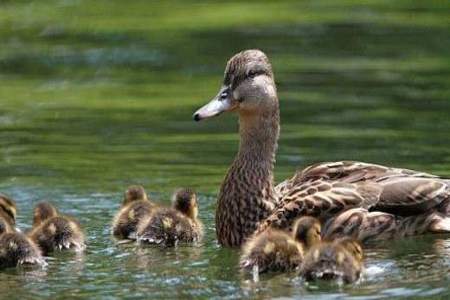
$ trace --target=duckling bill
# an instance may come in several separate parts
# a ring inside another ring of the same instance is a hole
[[[77,251],[81,251],[85,249],[85,239],[80,224],[75,220],[67,216],[61,215],[54,206],[47,202],[41,202],[35,207],[34,212],[33,228],[29,234],[30,239],[34,241],[38,245],[45,255],[57,250],[70,249]]]
[[[203,236],[203,226],[198,217],[198,210],[197,197],[195,192],[189,189],[181,189],[175,193],[172,206],[171,208],[161,207],[154,210],[149,217],[141,221],[138,226],[137,237],[138,241],[142,243],[156,244],[167,247],[175,246],[180,243],[189,244],[199,242]]]

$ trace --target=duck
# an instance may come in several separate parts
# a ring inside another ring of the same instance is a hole
[[[449,218],[444,214],[438,211],[432,211],[417,216],[401,217],[392,214],[376,211],[371,212],[363,208],[352,208],[338,214],[325,223],[322,233],[323,238],[329,240],[346,237],[350,237],[362,243],[368,243],[372,241],[391,239],[431,233],[446,233],[449,225]]]
[[[153,244],[165,247],[171,247],[176,246],[181,243],[184,244],[195,244],[201,241],[203,236],[203,226],[201,222],[198,218],[198,203],[196,194],[192,189],[184,188],[176,191],[174,194],[171,207],[158,207],[152,212],[148,218],[144,219],[138,224],[137,237],[137,241],[142,244]]]
[[[313,246],[321,242],[321,227],[319,221],[312,217],[305,216],[300,218],[295,222],[291,233],[281,230],[271,228],[263,232],[248,239],[243,245],[240,260],[240,266],[241,270],[260,273],[282,271],[291,271],[299,268],[303,261],[305,253]]]
[[[17,210],[15,202],[13,199],[3,194],[0,194],[0,217],[10,225],[14,226],[16,222],[16,214]]]
[[[28,234],[28,237],[38,245],[44,255],[46,255],[57,250],[72,249],[77,252],[82,252],[86,247],[84,234],[79,223],[73,218],[60,214],[56,208],[47,201],[43,201],[38,203],[34,209],[33,222],[33,226],[31,230]]]
[[[0,216],[0,268],[5,268],[14,267],[22,265],[35,265],[44,266],[46,263],[38,246],[29,238],[24,234],[15,230],[15,229],[7,220]]]
[[[305,257],[299,275],[307,281],[324,280],[332,280],[340,283],[342,282],[348,284],[353,283],[360,279],[364,267],[363,264],[363,251],[360,243],[357,241],[349,237],[346,237],[332,241],[321,243],[309,251]]]
[[[113,236],[119,240],[130,241],[136,240],[136,233],[138,224],[143,218],[148,217],[155,207],[154,203],[150,201],[144,188],[139,185],[133,185],[128,187],[124,194],[124,196],[120,210],[115,216],[113,220],[112,231]]]
[[[290,178],[275,186],[273,173],[280,129],[280,117],[279,104],[272,66],[265,53],[257,48],[240,52],[233,56],[226,65],[223,82],[217,95],[208,103],[192,114],[195,121],[205,120],[227,112],[234,112],[238,114],[240,140],[238,152],[226,174],[219,190],[215,220],[216,226],[216,234],[219,244],[226,247],[240,247],[247,238],[256,232],[261,232],[271,227],[281,229],[289,228],[299,216],[313,216],[324,222],[334,217],[339,213],[352,208],[364,208],[370,211],[379,211],[401,217],[414,217],[440,210],[439,205],[450,198],[450,180],[427,173],[407,169],[354,161],[320,162],[299,170]],[[444,230],[450,233],[450,226],[445,226]]]

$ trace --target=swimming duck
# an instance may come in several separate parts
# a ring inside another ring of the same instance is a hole
[[[201,241],[203,234],[203,225],[198,219],[198,206],[196,193],[190,189],[179,189],[174,195],[171,208],[159,207],[154,210],[147,219],[143,219],[138,225],[137,238],[138,242],[161,245],[167,247],[175,246],[179,243],[195,243]]]
[[[307,281],[311,281],[319,279],[324,280],[331,280],[342,281],[345,283],[352,283],[356,281],[360,278],[363,268],[363,251],[360,244],[356,241],[350,238],[344,238],[329,242],[323,242],[309,251],[305,257],[299,274]]]
[[[239,116],[240,143],[238,152],[220,188],[216,213],[216,232],[219,243],[224,246],[235,247],[240,246],[254,231],[261,232],[270,227],[285,228],[292,226],[293,221],[299,216],[308,215],[319,218],[322,222],[347,209],[360,207],[373,211],[379,211],[401,216],[416,216],[436,210],[439,204],[450,197],[450,181],[427,173],[354,161],[327,162],[315,164],[295,173],[293,177],[275,186],[273,179],[273,170],[279,134],[279,105],[272,67],[266,55],[261,50],[246,50],[235,55],[227,63],[223,83],[216,97],[193,114],[194,120],[198,121],[213,117],[225,112],[237,112]]]
[[[1,194],[0,195],[0,218],[2,218],[11,225],[15,225],[16,215],[16,205],[14,201],[9,197],[5,195]]]
[[[0,268],[14,267],[20,265],[46,265],[45,261],[42,256],[40,250],[36,244],[24,234],[16,231],[6,220],[0,217]]]
[[[155,208],[155,204],[151,202],[148,198],[144,188],[140,186],[135,185],[128,187],[125,193],[121,208],[114,218],[113,222],[112,231],[113,234],[116,238],[124,240],[136,240],[136,232],[138,224],[144,217],[148,217],[153,209]]]
[[[285,231],[270,228],[267,230],[250,238],[243,244],[240,262],[240,266],[243,270],[261,273],[271,271],[286,271],[293,270],[299,267],[303,261],[304,254],[308,249],[321,241],[321,229],[320,224],[317,219],[305,216],[298,219],[295,223],[291,234]]]
[[[70,217],[59,214],[54,206],[47,202],[41,202],[34,208],[33,226],[32,230],[28,233],[29,238],[37,244],[45,255],[56,250],[73,249],[78,252],[85,249],[85,240],[84,235],[78,222]]]

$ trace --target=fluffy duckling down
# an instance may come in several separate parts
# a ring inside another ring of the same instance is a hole
[[[46,263],[41,254],[41,252],[37,245],[29,238],[25,234],[18,232],[2,217],[0,217],[0,268],[14,267],[20,265],[45,265]]]
[[[261,273],[272,271],[289,271],[298,268],[302,263],[304,258],[304,254],[308,249],[321,241],[321,230],[319,221],[312,217],[300,217],[294,224],[292,233],[287,232],[271,228],[253,237],[246,241],[242,248],[242,252],[240,260],[240,268],[246,271]]]
[[[61,215],[54,206],[47,202],[41,202],[34,208],[33,227],[28,235],[40,248],[45,255],[56,250],[72,249],[78,252],[85,250],[85,240],[84,235],[78,222],[70,217]]]
[[[137,238],[140,243],[144,243],[155,244],[167,247],[175,246],[180,243],[189,244],[199,242],[203,236],[203,226],[198,217],[198,206],[196,193],[190,189],[180,189],[174,194],[172,207],[158,207],[151,213],[149,217],[143,220],[138,224]]]
[[[343,238],[330,242],[324,242],[311,249],[305,257],[304,262],[301,268],[300,275],[304,277],[307,281],[322,280],[334,280],[338,282],[348,283],[352,283],[356,281],[360,278],[363,268],[363,251],[359,242],[351,238]]]
[[[128,187],[125,193],[121,208],[114,218],[113,220],[112,231],[113,235],[118,239],[125,240],[135,240],[138,223],[144,218],[149,216],[155,206],[148,198],[144,188],[141,186],[136,185]]]

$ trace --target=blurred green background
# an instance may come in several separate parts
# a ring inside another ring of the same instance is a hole
[[[277,182],[292,175],[295,170],[317,161],[360,160],[422,170],[450,177],[450,1],[155,1],[94,1],[78,0],[44,1],[0,0],[0,189],[16,198],[19,206],[19,220],[25,228],[30,222],[31,208],[40,198],[51,198],[61,208],[82,219],[92,243],[81,271],[72,271],[73,261],[65,259],[53,261],[45,275],[34,276],[26,286],[22,272],[12,271],[5,280],[14,287],[5,291],[6,295],[21,295],[24,286],[35,296],[65,297],[69,295],[108,297],[142,296],[169,297],[210,297],[218,295],[240,297],[319,295],[326,296],[354,294],[378,296],[448,295],[450,239],[420,239],[369,250],[369,265],[389,271],[370,277],[361,288],[342,291],[327,287],[304,291],[292,275],[265,279],[261,285],[248,287],[236,273],[237,252],[216,248],[213,223],[216,192],[237,148],[238,141],[236,116],[229,115],[197,124],[192,121],[192,113],[212,97],[220,86],[226,61],[233,54],[246,48],[258,48],[266,52],[273,64],[281,106],[282,127],[276,170]],[[133,248],[118,248],[109,237],[109,224],[127,184],[142,183],[158,201],[166,202],[173,189],[180,186],[193,186],[201,195],[201,214],[208,230],[203,252],[192,259],[190,249],[168,252],[169,260],[157,253],[156,264],[143,271]],[[407,264],[415,256],[417,262],[412,266]],[[436,260],[425,260],[424,252]]]

